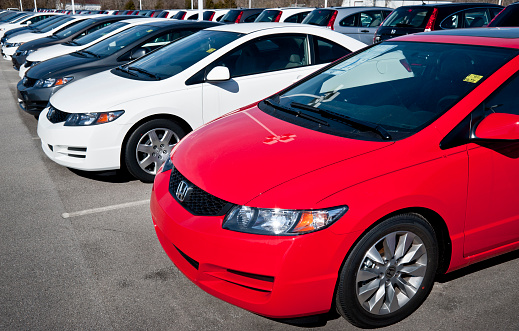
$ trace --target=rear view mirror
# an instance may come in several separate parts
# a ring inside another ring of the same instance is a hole
[[[476,138],[488,140],[519,140],[519,115],[502,113],[492,113],[482,120],[476,128],[475,133]]]
[[[139,48],[139,49],[132,51],[130,58],[131,60],[136,59],[141,57],[145,55],[146,54],[146,50],[142,48]]]
[[[228,68],[226,67],[220,66],[216,66],[218,67],[215,67],[207,74],[206,79],[208,81],[225,81],[230,79],[230,72]]]

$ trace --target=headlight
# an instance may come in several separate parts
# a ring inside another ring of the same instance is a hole
[[[36,82],[35,86],[46,88],[55,86],[59,86],[64,85],[73,80],[75,78],[72,76],[67,76],[69,77],[57,78],[48,78],[43,80],[41,79]]]
[[[165,172],[173,169],[173,165],[171,157],[171,153],[166,159],[166,160],[161,167],[158,172]]]
[[[21,53],[22,56],[26,56],[36,51],[33,49],[29,49],[31,50],[26,50],[22,52]]]
[[[66,126],[85,126],[94,125],[112,122],[122,115],[125,112],[121,110],[122,111],[107,112],[85,113],[77,113],[69,114],[64,124]]]
[[[347,212],[348,207],[344,206],[319,210],[297,210],[275,209],[266,209],[243,206],[235,206],[226,216],[223,223],[223,228],[234,231],[267,235],[296,235],[311,232],[325,228],[339,219]]]

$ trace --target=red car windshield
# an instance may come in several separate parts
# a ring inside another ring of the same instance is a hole
[[[370,48],[361,53],[341,61],[320,74],[271,99],[272,103],[285,108],[296,109],[321,118],[339,131],[352,132],[351,127],[333,124],[335,120],[347,122],[351,119],[383,127],[394,137],[404,137],[420,130],[440,116],[464,97],[505,63],[518,54],[518,50],[498,48],[461,45],[453,46],[446,44],[400,42],[387,42]]]

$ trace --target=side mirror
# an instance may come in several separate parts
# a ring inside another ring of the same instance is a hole
[[[225,81],[230,79],[230,72],[228,68],[226,67],[220,66],[216,66],[218,67],[215,67],[208,73],[206,77],[206,81]]]
[[[482,120],[476,128],[475,135],[477,139],[494,140],[519,140],[519,115],[502,113],[492,113]]]
[[[147,53],[145,49],[139,48],[141,49],[139,49],[132,51],[130,58],[131,60],[139,58],[143,56]]]
[[[33,22],[30,21],[26,22],[27,26],[31,25],[32,23]]]

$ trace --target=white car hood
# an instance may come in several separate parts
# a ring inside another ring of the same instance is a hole
[[[8,43],[13,43],[26,42],[30,41],[49,36],[52,33],[39,33],[27,32],[29,33],[25,33],[18,35],[17,35],[11,38],[6,41]]]
[[[59,90],[51,97],[50,102],[54,107],[65,112],[72,113],[83,113],[114,110],[113,108],[119,105],[139,98],[151,96],[164,89],[159,87],[167,81],[146,81],[124,78],[113,74],[108,70],[100,73],[89,76],[65,86]]]
[[[32,53],[28,56],[26,60],[34,62],[39,61],[43,61],[59,56],[71,53],[83,48],[83,46],[70,46],[59,44],[54,45],[42,48]]]

